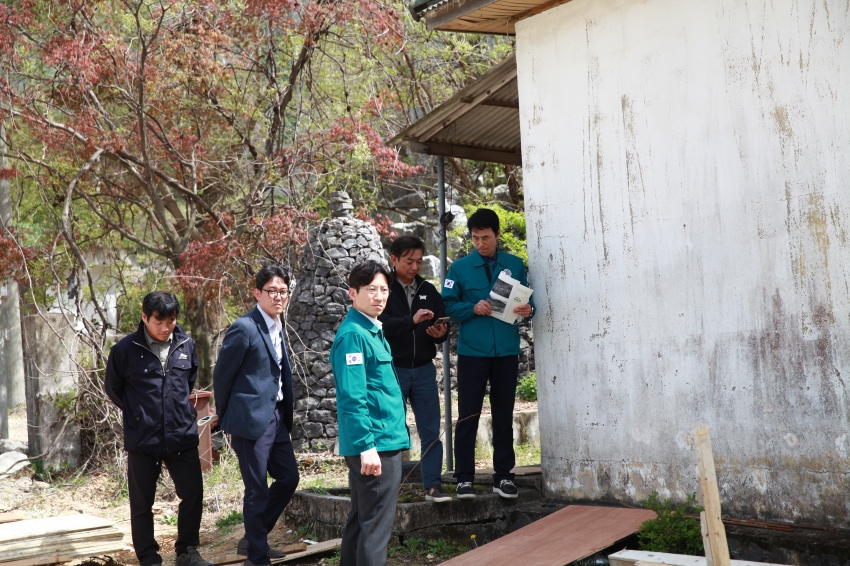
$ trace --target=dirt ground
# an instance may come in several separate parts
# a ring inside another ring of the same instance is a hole
[[[95,515],[115,522],[117,528],[125,531],[125,543],[131,547],[129,504],[126,491],[125,469],[118,463],[114,469],[89,475],[39,478],[30,471],[19,477],[0,481],[0,512],[16,510],[34,518],[69,516],[80,513]],[[233,516],[241,510],[242,486],[237,464],[232,453],[225,452],[213,470],[205,473],[205,506],[201,529],[200,552],[207,560],[235,553],[236,545],[243,532],[241,521]],[[164,473],[158,486],[157,501],[154,507],[156,537],[166,566],[174,565],[173,545],[176,539],[176,515],[179,502],[169,477]],[[326,454],[297,454],[301,476],[299,488],[344,486],[348,483],[343,459]],[[391,546],[389,566],[408,566],[437,564],[468,549],[448,545],[443,541],[422,541],[420,545]],[[291,528],[281,521],[268,538],[271,546],[282,546],[302,539],[310,533]],[[26,442],[26,413],[22,406],[10,412],[10,438]],[[303,559],[297,563],[311,565],[335,565],[340,561],[335,553]],[[130,551],[108,557],[117,565],[139,565],[134,553]],[[478,464],[484,467],[492,464],[483,460]]]

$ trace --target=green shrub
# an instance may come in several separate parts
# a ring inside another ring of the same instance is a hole
[[[537,387],[536,374],[532,373],[527,376],[520,379],[517,386],[517,396],[524,401],[537,401]]]
[[[216,521],[216,525],[219,529],[242,524],[244,520],[242,513],[235,510],[232,510],[228,515]]]
[[[698,514],[704,509],[697,505],[695,492],[689,495],[684,503],[674,507],[670,499],[660,501],[657,491],[651,493],[648,500],[643,502],[645,506],[655,512],[657,517],[642,524],[638,535],[640,550],[700,556],[704,555],[703,543],[699,521],[685,516],[687,512]]]

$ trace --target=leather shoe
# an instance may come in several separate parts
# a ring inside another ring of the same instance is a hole
[[[237,547],[237,554],[243,556],[248,556],[250,547],[249,542],[246,537],[242,537],[238,542]],[[274,549],[270,547],[265,555],[271,559],[284,558],[286,555],[285,551]],[[247,560],[245,566],[249,566],[248,561]],[[252,564],[250,566],[256,566]]]

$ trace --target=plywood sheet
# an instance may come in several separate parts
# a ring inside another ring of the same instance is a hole
[[[94,516],[81,514],[72,517],[62,516],[39,519],[23,520],[0,525],[0,544],[25,539],[104,528],[113,526],[111,522]]]
[[[650,510],[571,505],[525,527],[444,563],[445,566],[477,566],[483,564],[521,564],[525,566],[561,566],[587,557],[636,532],[644,521],[655,518],[656,514]]]

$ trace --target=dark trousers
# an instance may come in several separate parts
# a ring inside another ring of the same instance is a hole
[[[156,486],[164,463],[173,481],[176,492],[181,501],[178,508],[178,537],[174,547],[178,556],[186,553],[188,546],[198,547],[203,501],[203,483],[198,448],[176,453],[150,453],[128,452],[128,486],[131,516],[132,541],[140,566],[148,566],[161,563],[160,548],[154,537],[154,520],[152,510],[155,498]]]
[[[266,554],[269,549],[267,535],[273,528],[295,491],[299,481],[299,474],[290,435],[283,422],[282,411],[279,404],[267,429],[259,439],[255,440],[232,436],[231,444],[237,455],[245,491],[243,502],[243,512],[245,535],[249,544],[248,558],[255,565],[270,564],[270,560]],[[267,480],[267,474],[273,478],[273,483],[269,487]]]
[[[490,384],[490,401],[493,438],[494,484],[504,479],[513,480],[515,476],[511,471],[515,465],[515,457],[513,441],[513,418],[518,372],[518,356],[490,357],[476,357],[459,355],[457,365],[458,421],[455,432],[455,477],[460,482],[470,482],[474,480],[475,468],[475,448],[479,419],[488,380]]]
[[[343,534],[340,553],[340,566],[385,566],[387,559],[388,544],[391,537],[401,480],[401,451],[379,453],[382,466],[381,476],[361,475],[361,460],[359,456],[345,458],[349,471],[349,479],[351,494],[351,509]]]
[[[420,461],[423,485],[426,490],[432,486],[441,484],[441,479],[443,456],[443,447],[440,437],[440,405],[435,366],[432,362],[416,368],[395,367],[402,393],[406,402],[411,408],[414,414],[417,429],[420,439],[420,448],[421,452]]]

